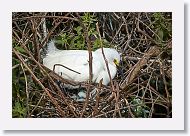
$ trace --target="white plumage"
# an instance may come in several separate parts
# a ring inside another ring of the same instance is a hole
[[[43,60],[43,64],[47,67],[52,70],[55,64],[59,64],[64,65],[62,66],[55,66],[55,67],[54,71],[63,77],[63,78],[68,79],[74,81],[81,82],[88,81],[89,79],[89,54],[87,50],[59,50],[55,47],[54,42],[55,41],[51,41],[48,45],[48,49],[46,57]],[[92,62],[92,66],[93,74],[92,82],[97,83],[103,78],[103,84],[106,85],[110,82],[110,80],[106,66],[105,61],[102,54],[101,48],[93,52],[92,53],[93,58]],[[106,59],[107,59],[110,72],[112,80],[115,76],[117,71],[116,65],[120,62],[120,56],[118,52],[114,49],[110,48],[103,48]],[[74,72],[64,67],[63,66],[65,66],[75,71],[77,71],[75,72]],[[78,72],[80,73],[76,73],[76,72]]]

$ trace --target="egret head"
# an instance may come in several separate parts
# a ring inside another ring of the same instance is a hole
[[[113,64],[117,66],[119,66],[120,60],[120,55],[116,49],[112,48],[103,48],[105,56],[108,61],[108,63]],[[102,53],[102,52],[101,48],[95,51],[96,52],[103,54]]]

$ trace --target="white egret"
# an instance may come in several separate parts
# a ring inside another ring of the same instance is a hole
[[[54,67],[54,72],[55,72],[62,76],[63,78],[79,82],[84,82],[89,80],[89,54],[87,50],[60,50],[55,47],[54,41],[50,41],[52,42],[48,43],[48,47],[47,54],[43,60],[43,64],[47,67],[52,70],[53,70]],[[92,65],[92,72],[93,76],[92,81],[94,83],[99,83],[101,79],[103,79],[102,83],[107,86],[110,81],[110,80],[105,62],[105,61],[102,53],[101,48],[94,51],[92,53],[92,58],[93,56]],[[117,67],[115,67],[119,64],[120,60],[120,56],[118,52],[115,49],[111,48],[103,48],[105,56],[108,62],[108,65],[110,73],[112,80],[115,76],[117,71]],[[71,69],[73,70],[68,70]]]

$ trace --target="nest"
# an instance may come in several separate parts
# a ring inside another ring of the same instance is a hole
[[[172,117],[172,56],[171,52],[172,48],[172,14],[167,12],[161,13],[97,13],[25,13],[13,13],[13,25],[12,29],[13,33],[12,52],[13,50],[12,58],[13,62],[12,67],[13,75],[12,85],[13,83],[12,112],[13,117],[53,118],[118,118],[153,118],[157,117],[162,118],[168,118]],[[57,46],[62,49],[84,49],[92,51],[99,47],[103,46],[116,48],[122,55],[121,64],[122,71],[118,73],[108,86],[105,86],[100,83],[96,84],[89,82],[78,83],[64,79],[42,64],[42,60],[44,56],[47,43],[52,39],[57,39]],[[87,94],[85,101],[77,101],[71,97],[81,90],[82,88]],[[81,86],[77,89],[72,89],[64,88],[64,84],[76,85]],[[98,90],[94,97],[90,97],[90,92],[94,89]]]

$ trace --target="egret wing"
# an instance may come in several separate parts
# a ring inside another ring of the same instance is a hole
[[[43,62],[45,66],[53,70],[53,68],[55,64],[60,64],[64,66],[55,66],[55,72],[67,79],[69,79],[75,81],[81,82],[89,80],[89,65],[88,61],[89,57],[88,51],[78,50],[70,50],[68,51],[60,51],[52,54],[48,54],[44,59]],[[94,55],[93,56],[93,76],[96,76],[100,70],[100,63],[98,60],[98,56]],[[71,69],[73,70],[70,70]]]

